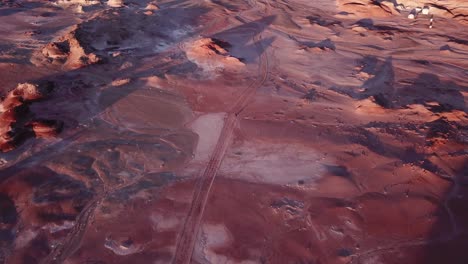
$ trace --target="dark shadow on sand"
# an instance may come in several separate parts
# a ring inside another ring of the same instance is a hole
[[[341,87],[331,87],[330,89],[342,94],[344,94],[356,100],[362,100],[371,97],[376,103],[385,108],[394,108],[393,101],[395,97],[395,91],[394,87],[395,79],[395,75],[393,67],[393,61],[392,57],[388,57],[385,61],[381,62],[375,56],[365,56],[361,62],[361,71],[370,75],[373,76],[365,81],[360,87],[353,87],[349,86]]]
[[[431,133],[440,137],[444,137],[451,143],[455,142],[463,146],[459,151],[447,154],[452,158],[457,159],[461,165],[450,164],[450,168],[452,172],[452,177],[445,178],[450,185],[444,196],[439,197],[439,209],[433,212],[430,217],[435,220],[432,230],[427,237],[428,243],[421,247],[422,255],[422,259],[421,264],[440,264],[444,263],[457,264],[463,264],[468,263],[468,173],[468,125],[451,124],[446,120],[436,120],[438,125]],[[455,129],[448,130],[449,126],[459,126]]]
[[[50,104],[57,100],[62,100],[60,104],[68,104],[78,107],[85,107],[90,97],[101,89],[97,86],[91,87],[86,81],[85,76],[97,76],[101,73],[111,72],[116,73],[123,78],[133,79],[155,75],[164,75],[167,71],[184,66],[179,64],[164,66],[160,69],[152,69],[145,71],[138,71],[144,62],[140,61],[147,54],[137,55],[127,54],[122,58],[116,58],[106,55],[107,51],[96,51],[91,47],[87,47],[90,51],[104,56],[103,62],[101,63],[44,77],[36,80],[23,80],[29,82],[35,83],[43,81],[53,81],[56,87],[53,93],[52,98],[38,104]],[[98,103],[93,107],[87,108],[87,112],[82,112],[80,116],[75,116],[73,123],[65,122],[64,134],[58,136],[63,139],[57,143],[48,146],[31,156],[0,170],[0,181],[5,180],[23,167],[33,166],[57,154],[65,149],[87,131],[86,126],[91,125],[95,117],[120,100],[137,90],[139,86],[134,83],[130,85],[101,90]],[[208,12],[210,10],[196,6],[179,7],[170,5],[172,3],[164,4],[165,8],[161,8],[161,14],[150,19],[146,25],[147,27],[164,26],[171,28],[177,27]],[[0,154],[7,160],[14,160],[30,147],[34,140],[28,140],[13,151]],[[174,20],[174,13],[181,14],[194,14],[194,18],[180,18]],[[147,16],[140,12],[133,15],[146,18]],[[122,8],[115,16],[120,16],[122,12],[128,12]],[[176,4],[187,3],[189,1],[172,1]],[[194,69],[189,62],[187,72]],[[132,63],[130,67],[121,67],[128,62]],[[184,37],[188,39],[197,33],[193,33]],[[110,83],[98,83],[98,86],[104,86]],[[59,121],[62,113],[57,113]],[[50,109],[54,109],[54,105],[50,105]]]
[[[134,81],[132,85],[111,87],[109,78],[98,79],[93,83],[87,82],[87,78],[93,78],[111,72],[113,76],[132,79],[163,74],[170,67],[176,67],[181,65],[170,65],[161,69],[154,69],[142,72],[138,70],[145,64],[141,60],[148,56],[137,51],[114,58],[103,51],[90,50],[104,57],[103,63],[72,70],[64,71],[37,79],[26,79],[22,82],[30,82],[53,81],[56,88],[49,99],[37,103],[37,108],[41,109],[40,113],[56,119],[66,118],[64,133],[59,135],[60,141],[47,145],[43,145],[38,149],[33,140],[29,140],[15,150],[0,154],[1,161],[11,161],[11,165],[7,163],[0,171],[0,183],[5,183],[9,178],[29,171],[30,184],[35,190],[31,198],[33,202],[55,205],[73,200],[73,205],[77,213],[81,212],[96,191],[102,191],[102,184],[95,173],[91,161],[85,156],[78,153],[80,148],[95,149],[104,156],[113,154],[105,150],[115,145],[127,147],[133,145],[140,149],[139,144],[161,149],[169,160],[171,155],[179,155],[176,151],[170,152],[170,146],[166,146],[153,135],[150,136],[133,132],[121,132],[120,128],[111,126],[94,118],[123,98],[128,96],[144,85]],[[13,249],[17,226],[21,221],[15,208],[14,199],[0,195],[0,263],[4,262]],[[167,3],[161,7],[160,14],[147,19],[146,27],[164,26],[174,30],[183,24],[188,24],[210,10],[194,6],[177,7]],[[37,263],[51,252],[50,240],[41,234],[27,246],[33,249],[23,256],[22,263]],[[81,172],[80,176],[86,179],[88,186],[72,177],[55,172],[48,168],[43,167],[42,162],[52,160],[67,167],[73,167],[75,172]],[[40,216],[51,223],[67,221],[76,221],[79,214],[58,214],[44,210]],[[114,139],[101,140],[90,137],[88,142],[83,143],[80,138],[89,136],[94,131],[101,133],[115,132]],[[146,181],[136,183],[135,188],[140,189],[159,184]],[[66,113],[68,104],[73,109],[81,108],[75,116],[71,113]],[[21,157],[31,148],[36,150],[29,156]],[[141,12],[131,14],[146,19],[146,15]],[[180,41],[195,36],[196,32],[184,36]],[[173,15],[190,14],[194,17],[178,17]],[[108,170],[117,177],[111,163]],[[189,3],[189,1],[174,1],[173,4]],[[116,16],[128,11],[120,8]],[[125,194],[130,191],[125,189],[119,192]],[[106,165],[99,165],[105,170]],[[70,230],[60,232],[67,234]],[[109,85],[107,89],[101,88]],[[59,108],[64,105],[64,109]]]
[[[392,57],[388,57],[384,62],[380,62],[376,57],[368,56],[362,59],[361,64],[362,68],[360,71],[373,76],[367,80],[359,87],[331,87],[331,89],[339,93],[344,94],[358,100],[362,100],[368,98],[372,98],[376,103],[384,108],[392,109],[405,108],[413,104],[421,104],[433,113],[451,112],[453,110],[458,110],[468,112],[462,91],[468,91],[468,86],[459,85],[451,81],[443,81],[437,75],[430,73],[421,73],[414,79],[403,80],[395,81],[395,75]],[[362,88],[359,92],[356,88]]]
[[[251,59],[255,60],[261,56],[265,51],[274,41],[276,37],[269,37],[264,39],[260,38],[260,34],[267,28],[272,24],[276,17],[274,15],[266,17],[251,22],[247,22],[238,26],[222,31],[211,36],[210,37],[217,39],[224,40],[231,35],[237,35],[241,37],[236,38],[236,42],[231,44],[238,50],[255,50],[255,56]],[[245,60],[245,58],[240,58],[241,60]],[[241,18],[240,21],[244,21]]]
[[[450,81],[441,81],[438,76],[431,73],[422,73],[415,80],[402,81],[406,84],[399,90],[399,96],[401,101],[400,105],[415,104],[422,104],[432,112],[437,113],[450,112],[453,110],[458,110],[467,112],[467,109],[462,91],[468,91],[468,86],[462,86]],[[415,99],[408,99],[412,97]]]
[[[341,87],[336,90],[357,100],[361,100],[372,96],[374,101],[384,108],[403,109],[415,104],[421,105],[433,113],[434,119],[421,124],[403,123],[371,122],[361,127],[351,128],[348,132],[350,141],[364,146],[371,151],[383,156],[401,160],[402,164],[418,167],[435,175],[444,181],[450,186],[442,196],[428,193],[426,198],[437,205],[438,209],[422,217],[419,221],[434,221],[431,230],[425,237],[391,249],[380,257],[388,263],[440,264],[445,263],[464,264],[468,262],[468,211],[468,124],[458,121],[454,121],[441,115],[456,111],[460,111],[467,116],[467,108],[463,93],[468,91],[468,87],[449,81],[445,81],[433,73],[421,73],[414,79],[396,81],[391,58],[381,63],[374,57],[366,57],[361,71],[374,76],[362,84],[363,92],[358,92],[351,87]],[[402,149],[384,142],[375,134],[372,130],[380,130],[397,138],[403,133],[419,134],[422,138],[424,152],[421,148],[411,147]],[[416,190],[413,194],[411,185],[406,192],[406,196],[419,195]],[[329,168],[330,173],[339,174],[340,170],[336,168]],[[448,144],[454,152],[448,153],[445,149]],[[360,263],[361,259],[357,259],[351,263]],[[403,258],[411,255],[411,260]],[[456,159],[456,164],[450,161]],[[443,166],[438,165],[443,161]]]

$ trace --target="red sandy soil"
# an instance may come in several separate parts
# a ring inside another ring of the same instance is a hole
[[[332,0],[193,0],[31,1],[0,0],[0,263],[85,263],[89,264],[120,263],[304,263],[325,264],[468,263],[468,80],[468,7],[464,0]],[[422,6],[429,6],[429,15],[419,14],[412,20],[407,15]]]

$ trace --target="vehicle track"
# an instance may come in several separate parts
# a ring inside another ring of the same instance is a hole
[[[78,249],[80,245],[87,226],[89,222],[90,218],[93,218],[94,212],[98,205],[102,200],[103,196],[99,196],[90,202],[89,202],[87,206],[81,211],[77,218],[76,223],[68,234],[65,240],[65,243],[57,245],[52,251],[40,264],[54,264],[63,263],[67,257],[71,255]]]
[[[81,243],[87,227],[94,215],[96,208],[110,195],[120,190],[136,184],[144,177],[141,175],[126,183],[115,185],[110,187],[101,179],[104,190],[104,192],[89,202],[83,210],[79,214],[72,229],[68,234],[63,243],[56,246],[52,251],[40,264],[56,264],[63,263],[65,260],[79,249]]]
[[[247,105],[249,100],[258,88],[266,81],[268,74],[268,61],[266,53],[264,52],[259,55],[261,77],[247,87],[241,94],[228,112],[223,128],[210,160],[195,188],[195,192],[193,201],[181,235],[178,241],[176,255],[174,259],[174,263],[189,263],[191,258],[195,242],[207,200],[214,180],[232,136],[234,128],[237,122],[237,117]],[[134,180],[129,183],[111,188],[92,200],[88,204],[80,213],[77,218],[76,223],[65,239],[63,243],[56,246],[46,258],[40,263],[45,264],[55,264],[62,263],[79,249],[82,239],[98,205],[109,195],[121,189],[136,183],[139,180]],[[261,37],[255,35],[254,40],[258,49],[263,49],[259,41]],[[105,182],[103,182],[104,189],[108,189]]]
[[[237,117],[245,108],[255,92],[266,80],[268,76],[268,60],[266,52],[260,52],[263,48],[260,43],[261,37],[254,36],[254,40],[259,50],[259,66],[261,75],[257,80],[249,85],[241,94],[230,109],[227,116],[217,143],[210,159],[200,179],[196,184],[192,204],[177,242],[176,251],[173,261],[176,264],[185,264],[190,262],[206,204],[213,183],[227,148],[229,145],[233,134],[234,128],[237,123]]]

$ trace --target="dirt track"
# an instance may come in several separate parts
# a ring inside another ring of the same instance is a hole
[[[190,263],[193,251],[205,208],[209,195],[212,186],[227,149],[232,139],[233,132],[238,122],[237,117],[248,104],[256,90],[263,85],[268,77],[268,54],[266,52],[260,54],[259,69],[259,78],[245,89],[236,100],[224,121],[223,127],[214,151],[203,173],[197,181],[191,205],[182,230],[179,236],[174,259],[174,263]],[[253,41],[259,41],[255,37]]]
[[[15,1],[0,1],[0,212],[0,263],[274,263],[383,263],[466,264],[467,207],[468,140],[468,59],[467,10],[462,0],[393,1],[341,0],[231,1],[150,0],[98,1]],[[428,6],[430,14],[417,13],[414,19],[408,18],[420,6]]]

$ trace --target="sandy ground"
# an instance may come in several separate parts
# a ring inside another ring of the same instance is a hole
[[[462,0],[376,0],[245,0],[129,0],[95,1],[81,0],[35,1],[0,0],[0,263],[101,263],[267,263],[376,264],[411,263],[420,264],[468,264],[468,180],[468,5]]]

